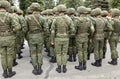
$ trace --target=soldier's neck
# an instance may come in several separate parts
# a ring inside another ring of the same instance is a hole
[[[6,12],[6,10],[1,8],[0,11],[2,12]]]

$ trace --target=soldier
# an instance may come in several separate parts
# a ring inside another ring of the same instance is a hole
[[[31,11],[32,9],[32,14],[27,16],[26,18],[28,31],[27,32],[28,36],[27,34],[28,38],[27,38],[29,42],[28,42],[29,44],[31,56],[32,64],[34,68],[35,69],[31,72],[36,75],[40,75],[43,71],[41,67],[42,67],[43,62],[42,59],[43,59],[42,56],[42,52],[44,41],[44,37],[43,35],[45,30],[46,32],[48,28],[46,27],[48,26],[46,22],[45,18],[40,15],[41,10],[41,6],[37,3],[32,3],[30,7]]]
[[[17,21],[16,23],[16,18],[12,16],[12,15],[7,12],[8,11],[10,7],[10,3],[8,1],[2,0],[0,2],[0,29],[1,27],[0,32],[0,46],[1,62],[4,73],[3,71],[3,77],[6,78],[14,76],[16,73],[15,71],[12,71],[13,63],[13,55],[15,51],[14,52],[15,40],[15,33],[20,29],[20,25],[19,25]]]
[[[87,8],[86,8],[83,6],[79,7],[78,6],[77,10],[79,14],[78,20],[76,26],[77,24],[76,29],[76,41],[78,52],[78,57],[79,65],[74,67],[76,68],[74,69],[82,70],[86,70],[87,66],[86,68],[87,58],[87,53],[88,43],[87,45],[88,41],[88,36],[90,33],[91,31],[93,34],[94,30],[94,27],[90,19],[86,16],[87,12]]]
[[[18,54],[18,51],[17,53],[19,46],[19,45],[17,41],[18,40],[20,39],[17,39],[18,35],[18,31],[16,34],[16,39],[15,43],[16,41],[15,46],[16,44],[15,48],[15,52],[13,58],[14,56],[13,62],[13,66],[19,65],[18,64],[16,61],[16,54]],[[13,17],[15,17],[17,22],[19,23],[19,19],[17,13],[16,15],[17,9],[17,7],[16,6],[12,6],[10,9],[10,13],[11,13]]]
[[[17,9],[17,13],[19,17],[17,18],[19,18],[19,22],[22,28],[21,29],[20,34],[21,42],[20,40],[21,44],[20,42],[21,49],[24,49],[23,44],[24,46],[24,39],[26,31],[26,23],[25,19],[23,15],[23,11],[21,9]]]
[[[87,59],[90,60],[90,54],[93,53],[94,49],[93,44],[93,40],[92,33],[90,33],[88,37],[89,38],[88,41],[88,49],[87,50],[88,54]],[[93,23],[93,17],[91,15],[91,8],[87,8],[87,12],[86,15]]]
[[[91,12],[91,13],[94,17],[94,24],[95,30],[93,38],[94,46],[94,52],[95,62],[90,64],[93,64],[91,65],[98,67],[102,66],[103,52],[104,38],[104,32],[106,25],[105,21],[101,18],[100,13],[101,13],[101,9],[99,8],[95,8],[97,9],[93,9]]]
[[[117,45],[119,41],[120,27],[120,22],[119,18],[120,14],[120,10],[115,8],[116,9],[112,9],[111,12],[113,24],[112,25],[114,30],[112,32],[110,36],[109,43],[110,43],[111,57],[112,61],[108,62],[109,64],[113,65],[117,65],[118,54],[117,49]]]
[[[104,38],[103,53],[103,58],[105,58],[105,56],[107,49],[107,40],[109,40],[110,36],[110,34],[113,28],[112,27],[111,21],[107,18],[108,12],[105,10],[104,9],[101,13],[101,15],[103,19],[106,23],[106,28],[104,32],[105,37]],[[108,28],[109,26],[111,29],[110,31]]]
[[[18,59],[20,59],[24,57],[20,54],[22,53],[21,48],[21,39],[20,32],[21,34],[20,30],[21,31],[20,29],[16,34],[16,41],[15,52],[16,50],[15,54],[16,52],[15,56],[16,58],[16,53],[18,55]],[[14,16],[15,16],[17,20],[17,21],[20,25],[20,19],[17,13],[17,7],[16,6],[12,6],[11,8],[11,12],[14,18]],[[15,64],[14,63],[14,65],[15,65]]]
[[[75,63],[76,59],[77,50],[76,45],[75,36],[71,36],[73,37],[70,37],[69,41],[69,45],[68,52],[69,56],[68,61],[72,62],[73,60]],[[75,12],[76,14],[76,12],[74,8],[68,8],[67,10],[67,14],[72,20],[75,27],[76,19]]]
[[[69,42],[69,33],[73,33],[75,30],[73,26],[73,23],[71,19],[66,15],[65,14],[67,8],[65,7],[67,6],[60,4],[62,5],[58,5],[57,8],[57,12],[59,12],[59,16],[58,14],[53,21],[51,28],[51,36],[53,36],[53,39],[51,41],[51,45],[54,45],[55,43],[55,49],[57,62],[58,68],[56,68],[56,71],[59,73],[61,73],[61,68],[62,64],[63,66],[62,70],[63,68],[63,73],[66,73],[67,69],[66,67],[67,61],[67,54]]]

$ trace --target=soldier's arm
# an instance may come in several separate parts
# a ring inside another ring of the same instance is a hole
[[[94,25],[93,25],[91,21],[91,24],[90,29],[92,35],[95,31]]]
[[[52,46],[53,45],[54,45],[55,32],[55,27],[56,29],[55,25],[56,19],[54,19],[52,23],[50,31],[51,31],[50,38]]]
[[[75,29],[75,25],[74,25],[72,20],[70,18],[70,32],[71,36],[74,36],[76,31]]]
[[[12,27],[14,32],[16,33],[17,32],[21,29],[21,27],[19,23],[19,21],[18,23],[16,18],[18,17],[12,17],[12,15],[10,15],[10,17],[11,27]]]

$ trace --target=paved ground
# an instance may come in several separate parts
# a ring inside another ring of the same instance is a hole
[[[103,66],[100,68],[98,68],[91,66],[91,62],[94,62],[94,57],[92,53],[91,58],[92,59],[88,61],[88,67],[86,71],[79,71],[75,69],[74,68],[75,65],[79,65],[77,64],[79,63],[75,62],[74,63],[68,62],[67,70],[68,69],[67,73],[63,74],[63,73],[60,74],[55,71],[55,69],[57,66],[56,64],[52,64],[48,62],[49,58],[47,57],[45,52],[43,53],[44,57],[43,62],[44,62],[42,68],[44,71],[40,76],[36,76],[32,74],[32,70],[33,68],[31,64],[29,63],[30,59],[29,54],[28,48],[29,49],[27,44],[26,42],[25,49],[23,51],[24,53],[23,54],[24,58],[20,60],[17,60],[18,62],[20,64],[12,69],[15,70],[17,74],[13,77],[9,79],[120,79],[120,64],[117,65],[119,66],[112,66],[107,63],[110,59],[110,55],[109,44],[108,47],[107,54],[107,58],[103,60]],[[2,68],[0,63],[0,79],[5,79],[2,76]],[[118,47],[119,53],[120,51],[120,45],[119,43]],[[119,54],[120,56],[120,53]],[[120,63],[120,60],[119,61]]]

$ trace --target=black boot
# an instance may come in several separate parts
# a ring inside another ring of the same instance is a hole
[[[99,60],[97,60],[93,63],[90,64],[97,67],[101,67],[100,66]]]
[[[37,66],[35,66],[33,71],[31,72],[35,75],[39,75],[38,74]]]
[[[67,71],[66,65],[63,65],[63,73],[66,73]]]
[[[10,77],[10,78],[16,74],[16,72],[14,71],[11,70],[13,69],[8,69],[8,77]]]
[[[18,62],[17,64],[16,59],[14,59],[13,62],[13,66],[19,65],[18,64]]]
[[[59,73],[61,73],[61,66],[58,66],[58,68],[56,68],[56,71]]]
[[[113,65],[117,65],[117,59],[112,59],[112,61],[108,62],[109,64]]]
[[[1,75],[5,78],[8,78],[7,70],[4,70],[3,74]]]
[[[69,55],[68,61],[72,62],[72,55]]]
[[[53,56],[52,56],[49,62],[54,63],[56,63],[56,58]]]
[[[90,52],[88,52],[87,57],[88,60],[90,60]]]
[[[105,56],[106,52],[103,52],[103,59],[107,58]]]
[[[18,54],[18,59],[24,58],[23,57],[21,54],[22,51],[21,50]]]
[[[76,54],[73,54],[73,60],[75,63],[76,59]]]
[[[102,65],[102,59],[99,59],[99,63],[101,67]]]
[[[83,70],[83,63],[81,61],[78,66],[75,66],[75,69],[82,70]]]
[[[83,62],[83,70],[86,70],[87,66],[86,68],[86,62],[87,61]]]
[[[41,66],[38,66],[38,75],[41,75],[43,71],[41,68]]]

